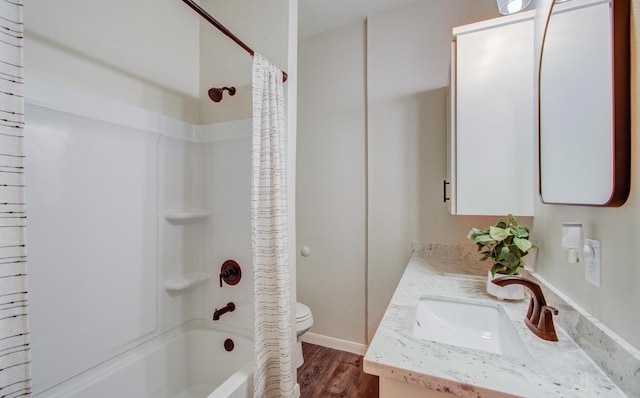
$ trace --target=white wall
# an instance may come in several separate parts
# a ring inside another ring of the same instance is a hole
[[[205,290],[204,305],[199,316],[211,320],[214,309],[221,308],[229,302],[234,302],[236,310],[221,317],[218,322],[253,330],[253,299],[254,295],[251,238],[250,201],[250,180],[251,120],[242,120],[211,125],[216,137],[227,137],[213,141],[196,143],[197,149],[192,153],[197,159],[200,167],[194,171],[201,183],[203,204],[211,213],[211,222],[205,235],[207,239],[206,245],[201,248],[205,260],[202,265],[205,272],[215,277],[212,284]],[[242,277],[238,285],[230,286],[225,283],[220,287],[218,278],[223,262],[231,258],[241,266]]]
[[[297,171],[297,155],[296,150],[298,143],[297,125],[298,121],[298,109],[297,105],[298,97],[298,44],[299,40],[298,33],[298,0],[289,0],[288,11],[288,36],[287,71],[289,75],[285,91],[287,135],[287,181],[288,233],[290,276],[290,300],[292,305],[297,302],[297,264],[296,260],[297,244],[297,213],[296,209],[297,197],[296,189]],[[296,311],[291,311],[291,327],[290,336],[295,345],[297,337],[296,327],[297,315]],[[292,369],[294,383],[297,383],[297,369]]]
[[[211,217],[193,225],[173,225],[163,216],[168,212],[179,212],[204,209],[211,210],[205,205],[201,180],[195,178],[194,171],[198,169],[199,163],[195,155],[197,144],[182,137],[159,136],[158,143],[158,240],[157,244],[158,256],[157,262],[159,281],[157,297],[159,302],[158,320],[160,332],[168,330],[198,316],[204,306],[201,289],[192,289],[176,292],[169,292],[164,289],[164,281],[172,280],[196,272],[203,272],[210,258],[203,258],[205,248],[210,247],[204,243],[210,236]]]
[[[203,19],[200,23],[200,52],[201,56],[200,75],[200,94],[203,99],[207,98],[207,90],[212,87],[234,86],[239,91],[232,97],[225,95],[219,104],[208,100],[200,102],[201,124],[224,121],[244,119],[251,117],[251,73],[252,61],[250,55],[244,50],[218,31]],[[290,0],[269,1],[241,0],[232,1],[216,0],[202,0],[202,6],[239,38],[257,52],[264,56],[284,71],[288,70],[289,6]]]
[[[203,225],[183,226],[170,225],[164,217],[165,210],[183,210],[202,205],[198,182],[191,170],[197,169],[190,125],[137,108],[96,97],[64,86],[31,77],[27,80],[26,137],[25,146],[28,157],[29,230],[32,355],[33,362],[34,390],[40,392],[83,372],[149,338],[160,334],[197,316],[197,311],[204,303],[200,289],[169,293],[164,288],[164,281],[202,270],[207,261],[201,248],[209,243],[211,234],[202,234]]]
[[[235,300],[238,310],[224,316],[220,322],[253,330],[253,290],[250,239],[249,155],[250,147],[250,121],[195,127],[191,124],[201,122],[200,111],[206,112],[211,104],[200,80],[215,78],[222,82],[251,83],[251,59],[242,51],[242,58],[232,56],[239,49],[222,36],[214,52],[201,50],[200,41],[221,34],[178,0],[148,0],[101,2],[66,0],[59,2],[32,2],[25,6],[27,91],[32,93],[30,100],[40,105],[42,94],[50,94],[48,106],[68,112],[79,109],[85,124],[102,124],[115,118],[132,125],[124,133],[118,125],[106,135],[102,144],[75,145],[66,164],[56,157],[51,165],[37,152],[31,154],[31,169],[48,173],[56,178],[31,177],[32,219],[30,254],[34,257],[34,298],[33,319],[36,389],[41,390],[85,370],[137,344],[196,317],[210,318],[214,309]],[[230,4],[212,0],[214,16],[220,7],[223,22],[258,51],[291,73],[286,92],[294,103],[287,118],[290,171],[290,204],[295,203],[295,130],[297,13],[296,0],[265,3],[252,0]],[[71,122],[55,130],[60,140],[46,138],[48,119],[42,120],[42,152],[60,155],[79,138],[88,141]],[[163,282],[195,272],[209,272],[211,281],[189,290],[167,293]],[[245,273],[239,286],[220,288],[217,279],[222,261],[237,258]],[[188,210],[210,209],[212,216],[194,225],[172,225],[164,218],[165,210]],[[209,121],[235,119],[252,115],[249,95],[230,112],[216,113]],[[95,181],[106,194],[96,197],[85,192],[92,182],[91,177],[80,186],[72,185],[74,173],[103,176],[107,181]],[[83,286],[84,274],[70,275],[77,267],[85,272],[92,253],[102,256],[91,269],[106,283]],[[46,199],[52,183],[69,198],[69,202],[46,206],[36,198]],[[76,231],[82,238],[100,238],[76,243],[50,230],[59,224]],[[76,350],[81,352],[62,361],[46,362],[43,353]],[[86,216],[79,220],[58,220],[46,229],[47,217],[61,217],[75,209]],[[132,139],[137,134],[152,136],[150,148],[130,145],[121,137]],[[295,253],[295,208],[291,206],[291,253]],[[61,258],[75,251],[87,257],[64,265]],[[86,335],[70,321],[92,328],[100,327],[101,333]],[[109,236],[82,235],[86,225]],[[133,226],[110,230],[124,216]],[[291,255],[293,274],[293,296],[295,301],[295,255]],[[71,306],[58,305],[69,297],[57,291],[72,294]],[[48,82],[50,88],[42,91],[36,82]],[[198,72],[214,62],[219,68]],[[85,307],[97,302],[96,312]],[[83,163],[83,154],[95,154]],[[117,248],[104,254],[104,247]],[[222,134],[222,140],[207,139]],[[142,253],[135,252],[130,246],[138,247]],[[89,126],[85,130],[100,133]]]
[[[125,0],[103,1],[62,0],[53,2],[47,1],[25,1],[24,12],[25,34],[25,73],[54,81],[108,98],[147,109],[190,122],[198,122],[198,99],[199,29],[197,18],[189,8],[179,1],[169,0]]]
[[[300,68],[298,160],[297,174],[298,249],[306,245],[312,249],[311,257],[303,257],[298,254],[298,300],[310,307],[314,318],[314,325],[310,332],[365,344],[365,316],[366,255],[365,242],[366,227],[365,70],[365,24],[361,23],[325,34],[311,37],[300,42],[299,64]]]
[[[334,194],[341,192],[324,180],[330,173],[338,185],[356,171],[340,161],[338,166],[318,155],[314,157],[309,147],[330,148],[349,145],[350,156],[359,156],[363,148],[368,149],[368,212],[365,221],[368,225],[367,259],[368,287],[361,287],[358,277],[363,271],[358,268],[353,279],[351,297],[367,297],[368,337],[372,336],[410,254],[410,242],[414,240],[449,243],[464,242],[468,228],[493,222],[494,218],[448,216],[441,202],[441,185],[445,170],[445,91],[449,51],[450,27],[496,16],[494,1],[472,2],[460,0],[449,2],[422,2],[370,17],[367,32],[367,102],[360,98],[343,99],[335,87],[332,58],[324,59],[325,65],[314,64],[314,53],[341,56],[344,70],[350,72],[354,62],[360,63],[361,48],[354,46],[351,53],[342,53],[342,41],[357,38],[358,26],[327,33],[301,41],[300,138],[299,154],[305,163],[299,166],[299,248],[309,240],[311,248],[336,246],[335,253],[325,254],[316,249],[310,258],[299,258],[299,294],[302,300],[315,304],[316,324],[312,330],[336,337],[350,339],[348,330],[356,330],[361,321],[359,300],[341,303],[355,315],[346,325],[341,317],[342,309],[334,316],[323,302],[337,287],[321,263],[340,257],[345,246],[353,253],[353,247],[335,239],[334,235],[343,236],[338,229],[329,229],[327,220],[336,221],[334,214],[361,199],[356,189],[347,189],[343,198],[329,203],[325,208],[313,207],[314,195],[326,195],[325,188]],[[639,301],[640,269],[634,259],[640,254],[636,244],[640,235],[638,189],[633,183],[630,198],[623,207],[614,209],[536,204],[534,223],[534,240],[540,248],[537,271],[557,287],[636,347],[640,347],[640,316],[633,305]],[[562,221],[582,221],[586,236],[602,240],[602,288],[593,287],[584,281],[584,266],[566,264],[560,242]],[[346,131],[352,133],[361,127],[355,121],[364,101],[368,107],[368,141],[345,141]],[[637,0],[632,2],[632,63],[637,66],[638,21],[640,6]],[[345,134],[317,133],[315,123]],[[323,176],[318,185],[306,179],[313,176]],[[352,87],[361,79],[356,76],[345,83]],[[633,154],[632,169],[638,169],[638,158]],[[330,108],[338,100],[344,112]],[[640,115],[633,106],[633,126]],[[634,66],[632,88],[639,74]],[[360,238],[352,234],[348,241],[360,242]],[[353,220],[347,229],[351,231],[357,223]],[[633,90],[633,101],[638,100],[638,93]],[[633,128],[633,137],[638,138],[637,128]],[[639,182],[638,177],[632,172],[633,182]],[[633,152],[639,148],[635,138]],[[357,219],[352,213],[346,220]],[[352,117],[341,123],[341,117]],[[321,83],[310,81],[315,76]]]
[[[196,127],[174,120],[133,107],[89,95],[38,79],[29,78],[26,137],[25,143],[28,171],[31,323],[34,390],[47,396],[76,382],[75,377],[150,338],[158,336],[194,318],[211,319],[212,311],[233,300],[237,305],[236,311],[226,315],[218,322],[242,329],[242,334],[251,334],[253,327],[253,285],[252,281],[249,184],[250,120]],[[231,257],[243,266],[244,276],[238,286],[219,288],[218,277],[222,262]],[[211,280],[189,289],[167,292],[164,281],[182,278],[193,273],[208,273]],[[207,210],[211,216],[192,224],[180,225],[167,221],[165,213]]]
[[[446,169],[446,96],[451,29],[455,26],[497,16],[495,2],[459,0],[443,2],[423,1],[369,17],[368,22],[307,38],[300,42],[300,79],[298,169],[298,249],[307,244],[313,251],[309,258],[298,257],[298,295],[313,311],[315,323],[312,332],[358,343],[366,343],[372,337],[410,255],[412,241],[455,243],[463,241],[470,227],[494,222],[494,218],[471,218],[449,216],[442,201],[441,188]]]
[[[640,40],[640,1],[632,0],[632,47],[631,51],[632,73],[632,133],[631,192],[628,200],[621,208],[599,208],[570,206],[544,205],[537,201],[534,214],[534,228],[536,244],[540,247],[537,270],[542,276],[626,340],[636,348],[640,350],[640,312],[636,309],[640,299],[640,265],[637,259],[640,257],[640,187],[640,175],[635,171],[640,170],[640,131],[637,126],[640,115],[637,105],[640,99],[637,88],[640,58],[637,51]],[[584,264],[566,264],[561,244],[561,224],[566,221],[577,221],[583,223],[585,237],[600,240],[602,251],[602,279],[600,288],[591,285],[584,280]]]
[[[247,119],[251,114],[251,59],[249,55],[179,0],[123,0],[101,1],[62,0],[57,2],[39,1],[30,2],[24,6],[25,36],[25,70],[27,74],[57,82],[111,99],[143,108],[192,123],[205,124],[222,121]],[[202,0],[201,5],[242,40],[284,70],[288,68],[289,8],[290,0],[266,2],[251,0],[234,1]],[[207,91],[210,87],[235,86],[239,92],[233,97],[225,96],[223,102],[216,104],[208,99]]]
[[[28,230],[29,255],[30,319],[33,365],[34,391],[39,392],[89,368],[122,351],[130,344],[157,330],[157,159],[157,135],[147,132],[34,106],[27,106],[25,141],[27,192],[29,207]]]
[[[494,1],[457,1],[420,2],[369,18],[367,57],[369,179],[368,204],[369,208],[368,239],[368,337],[372,337],[383,314],[411,254],[411,241],[454,243],[466,241],[466,234],[472,226],[482,226],[495,222],[495,217],[466,217],[449,215],[442,200],[442,181],[446,174],[446,91],[450,52],[451,31],[453,27],[498,16]]]

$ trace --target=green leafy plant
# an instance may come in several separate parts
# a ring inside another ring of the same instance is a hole
[[[468,238],[474,241],[483,256],[480,260],[484,261],[490,258],[494,262],[490,272],[495,276],[496,273],[503,273],[507,275],[512,275],[516,274],[519,268],[526,266],[522,258],[526,255],[530,249],[535,247],[529,240],[529,229],[525,226],[520,225],[514,215],[508,214],[508,220],[499,219],[497,223],[484,229],[472,228],[467,235]]]

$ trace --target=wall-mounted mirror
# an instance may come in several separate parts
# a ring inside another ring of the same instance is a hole
[[[629,0],[574,0],[551,3],[541,47],[538,87],[539,143],[539,180],[540,196],[543,203],[600,206],[621,206],[628,198],[630,182],[630,107]]]

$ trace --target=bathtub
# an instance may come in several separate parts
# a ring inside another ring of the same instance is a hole
[[[231,331],[205,320],[193,320],[178,328],[148,341],[98,366],[51,389],[34,396],[38,397],[67,398],[250,398],[253,394],[253,342],[247,332]],[[227,352],[224,346],[227,339],[232,339],[234,347],[232,351]]]

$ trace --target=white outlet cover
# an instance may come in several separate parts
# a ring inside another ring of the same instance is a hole
[[[600,241],[591,239],[585,239],[585,244],[593,247],[594,253],[593,259],[590,261],[585,261],[585,280],[594,285],[600,287],[601,285],[601,254]]]

